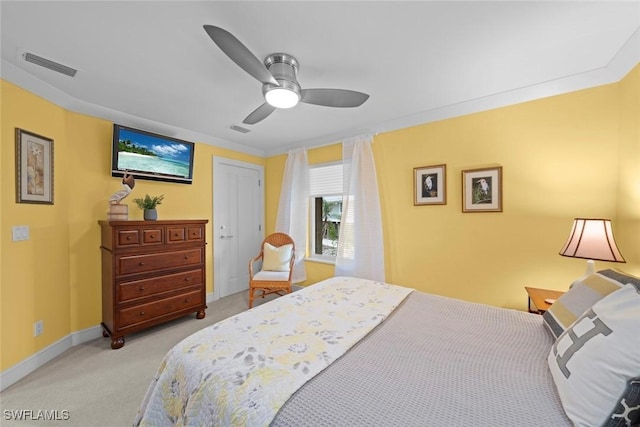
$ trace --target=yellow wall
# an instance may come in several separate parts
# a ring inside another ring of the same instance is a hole
[[[281,187],[286,159],[286,155],[278,155],[266,159],[265,170],[264,172],[265,176],[265,235],[274,231],[275,227]]]
[[[112,122],[67,111],[12,84],[2,81],[2,125],[1,132],[2,144],[0,198],[2,215],[0,219],[2,256],[0,260],[0,302],[1,354],[0,369],[4,370],[71,333],[99,325],[101,318],[100,232],[97,221],[106,218],[108,197],[121,188],[120,178],[110,177]],[[207,237],[211,250],[207,252],[207,291],[212,293],[213,277],[213,246],[211,242],[212,212],[212,155],[264,165],[265,159],[197,142],[195,151],[194,184],[188,185],[138,180],[131,196],[124,201],[129,205],[129,218],[142,220],[142,213],[131,199],[148,193],[154,195],[165,194],[165,199],[158,209],[160,219],[208,218]],[[15,127],[54,139],[54,205],[15,204]],[[11,242],[11,227],[15,225],[29,225],[31,236],[29,241]],[[33,322],[44,320],[44,334],[33,338]]]
[[[624,249],[623,254],[628,262],[640,260],[640,65],[619,84],[620,144],[618,200],[618,222],[622,231],[616,238]]]
[[[639,91],[640,69],[639,65],[622,82],[382,134],[375,137],[373,145],[382,209],[387,281],[438,294],[505,307],[523,309],[527,306],[524,285],[565,290],[570,282],[584,273],[586,261],[562,257],[557,254],[568,236],[574,217],[611,217],[620,248],[629,264],[597,263],[597,269],[616,267],[635,274],[640,274],[639,226],[640,208],[640,120]],[[461,213],[462,170],[493,165],[503,166],[503,213]],[[413,206],[413,167],[447,164],[447,204],[442,206]],[[340,160],[341,152],[333,146],[308,150],[309,163]],[[333,275],[332,266],[307,261],[307,285]],[[285,155],[267,159],[267,164],[279,167],[277,173],[268,167],[271,180],[266,184],[279,186]],[[266,188],[274,198],[280,188]],[[275,210],[268,215],[275,222]],[[267,207],[277,210],[277,203]]]
[[[16,178],[15,173],[15,127],[19,128],[63,142],[67,136],[65,110],[37,97],[27,94],[17,87],[2,83],[2,120],[1,137],[2,157],[0,185],[2,189],[2,220],[0,237],[3,247],[0,272],[1,276],[2,334],[2,369],[6,368],[66,335],[70,332],[69,250],[69,236],[67,222],[69,211],[68,201],[71,193],[67,174],[62,166],[69,155],[67,144],[54,142],[54,205],[16,204],[15,199]],[[11,242],[11,227],[15,225],[29,225],[31,238],[27,241]],[[40,319],[44,320],[45,327],[44,334],[37,338],[33,338],[33,323]]]
[[[585,261],[557,256],[570,230],[573,216],[612,217],[618,243],[629,264],[619,265],[597,262],[597,268],[616,267],[640,275],[640,65],[619,83],[382,134],[375,137],[374,149],[382,206],[387,281],[434,293],[507,307],[525,309],[524,285],[563,289],[584,271]],[[0,370],[5,370],[73,332],[98,325],[101,320],[99,230],[96,221],[105,218],[107,198],[120,188],[120,180],[109,175],[112,122],[67,111],[14,85],[1,80],[0,223]],[[263,159],[197,142],[193,186],[137,180],[135,194],[163,194],[167,197],[159,209],[160,219],[201,218],[210,220],[206,234],[212,235],[212,157],[216,155],[265,166],[265,231],[273,232],[286,154]],[[55,205],[15,204],[15,127],[54,138]],[[494,164],[504,166],[504,213],[461,213],[461,170]],[[443,206],[413,206],[413,167],[447,163],[447,204]],[[340,160],[341,144],[308,150],[310,164]],[[333,275],[332,265],[307,262],[307,285]],[[11,242],[11,226],[29,225],[32,239],[22,242]],[[213,276],[212,251],[207,252],[207,289],[212,292]],[[33,322],[43,319],[44,335],[33,338]],[[131,219],[142,219],[142,213],[129,201]]]
[[[616,218],[618,150],[618,102],[616,84],[600,87],[479,113],[384,134],[375,139],[374,150],[382,200],[385,242],[386,277],[389,282],[402,284],[433,293],[506,307],[524,308],[526,303],[525,286],[563,289],[584,271],[585,261],[560,257],[558,253],[569,233],[573,218],[580,216]],[[461,213],[462,171],[496,164],[503,166],[503,213]],[[412,171],[414,167],[447,163],[447,204],[443,206],[413,206]],[[598,263],[599,268],[607,267],[604,263]]]

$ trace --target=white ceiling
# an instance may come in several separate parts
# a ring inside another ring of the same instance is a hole
[[[617,81],[640,61],[640,1],[535,2],[331,1],[200,1],[130,1],[5,1],[0,2],[2,33],[2,77],[66,108],[149,131],[230,148],[257,155],[273,155],[298,146],[318,146],[359,134],[382,132],[462,114]],[[298,79],[303,88],[331,88],[352,89],[370,94],[370,99],[359,108],[343,109],[301,104],[289,110],[278,110],[256,125],[242,125],[242,120],[263,102],[261,84],[228,59],[203,30],[204,23],[219,26],[231,32],[261,60],[271,53],[284,52],[294,55],[300,63]],[[73,79],[22,60],[26,51],[79,70]],[[252,131],[244,135],[228,128],[236,123]]]

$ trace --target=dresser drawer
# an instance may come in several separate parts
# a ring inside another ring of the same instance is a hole
[[[142,229],[142,244],[147,245],[162,244],[164,241],[163,237],[164,235],[164,229],[161,227],[156,227],[154,228],[148,228]]]
[[[167,238],[168,243],[184,242],[185,240],[185,228],[183,227],[169,227],[167,228],[168,240]]]
[[[152,302],[118,310],[117,313],[119,327],[124,328],[149,321],[155,318],[173,314],[173,313],[202,306],[203,300],[201,290],[194,290],[194,291],[168,298],[162,299]]]
[[[135,229],[129,229],[125,230],[119,230],[115,233],[116,235],[116,242],[115,240],[116,247],[121,247],[136,246],[140,244],[139,230]]]
[[[204,241],[204,233],[205,227],[196,225],[195,226],[177,227],[168,227],[167,230],[168,237],[167,240],[168,243],[174,243],[195,242]]]
[[[120,276],[148,272],[185,266],[196,265],[203,263],[203,249],[198,248],[189,249],[160,253],[133,255],[120,255],[116,257],[116,263],[117,275]]]
[[[133,300],[180,289],[188,286],[199,285],[203,283],[202,270],[198,269],[180,273],[172,274],[140,280],[121,283],[117,285],[116,294],[116,303],[121,303]]]
[[[187,239],[189,242],[200,241],[204,241],[204,227],[200,226],[194,226],[192,227],[187,227],[186,229]]]

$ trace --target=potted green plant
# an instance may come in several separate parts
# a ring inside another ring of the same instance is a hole
[[[142,208],[144,212],[144,220],[157,220],[157,212],[156,207],[161,204],[162,200],[164,199],[164,195],[156,196],[151,196],[147,194],[142,198],[137,198],[133,200],[141,210]]]

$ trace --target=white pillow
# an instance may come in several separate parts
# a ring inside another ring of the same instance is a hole
[[[269,271],[289,271],[290,267],[289,263],[291,258],[291,253],[293,248],[293,244],[287,244],[277,247],[265,242],[263,250],[263,259],[262,270]]]
[[[631,284],[627,284],[597,302],[571,325],[555,342],[548,357],[549,367],[565,411],[575,426],[599,426],[620,421],[620,415],[613,412],[622,400],[636,400],[638,396],[631,398],[628,389],[635,378],[640,377],[640,291]],[[625,405],[638,405],[638,402],[624,401]]]

